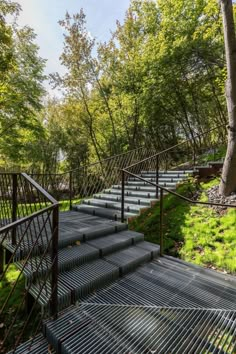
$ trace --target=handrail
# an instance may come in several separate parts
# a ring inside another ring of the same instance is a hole
[[[194,204],[212,205],[217,206],[235,207],[236,209],[236,205],[232,204],[226,204],[220,203],[208,202],[196,201],[181,195],[177,193],[151,181],[147,180],[143,178],[138,175],[134,174],[130,172],[125,169],[120,170],[132,176],[133,177],[140,179],[140,180],[150,184],[161,189],[162,190],[174,195],[184,200]]]
[[[224,126],[227,126],[224,124],[222,124],[200,134],[196,134],[194,137],[184,140],[184,141],[177,144],[160,152],[142,160],[138,161],[138,162],[125,167],[127,169],[136,166],[141,163],[145,162],[153,158],[161,155],[172,150],[177,147],[182,145],[188,142],[192,141],[196,138],[201,137],[211,132]]]
[[[143,146],[142,147],[136,148],[120,154],[114,155],[108,158],[104,159],[100,161],[97,161],[93,163],[78,167],[79,168],[72,169],[65,172],[57,173],[30,173],[31,176],[43,176],[41,175],[50,176],[61,176],[80,170],[99,165],[106,162],[119,157],[126,155],[135,151],[138,151],[147,147]],[[135,166],[140,163],[144,162],[153,157],[158,156],[172,150],[177,147],[193,140],[198,137],[204,136],[205,135],[213,131],[222,127],[226,126],[225,123],[220,125],[219,125],[205,132],[198,134],[197,133],[194,137],[184,140],[184,141],[173,146],[149,157],[145,159],[141,160],[137,163],[127,166],[125,167],[128,168]]]
[[[15,221],[0,228],[0,235],[1,233],[5,233],[7,232],[11,229],[15,228],[23,224],[29,220],[41,215],[53,208],[57,207],[59,205],[58,201],[56,204],[52,205],[51,205],[40,210],[31,214],[31,215],[23,217],[22,218]]]
[[[53,204],[59,204],[57,200],[54,198],[46,191],[35,181],[28,175],[25,173],[21,173],[22,177],[23,175],[25,179],[26,179],[41,193]]]
[[[121,203],[121,221],[124,222],[124,215],[125,193],[125,174],[129,175],[149,184],[152,185],[161,191],[160,196],[160,255],[163,256],[164,254],[164,248],[163,227],[163,217],[164,213],[163,208],[163,191],[164,191],[173,195],[189,203],[202,205],[217,206],[223,207],[236,208],[236,205],[232,204],[225,204],[221,203],[209,202],[196,201],[181,195],[180,194],[170,190],[169,189],[159,185],[159,184],[153,182],[145,179],[125,169],[121,169],[122,177]]]
[[[145,146],[141,146],[141,147],[134,149],[128,151],[120,154],[114,155],[105,159],[100,160],[102,161],[97,161],[93,163],[78,167],[74,169],[69,170],[65,172],[57,173],[30,173],[31,176],[37,175],[41,176],[40,175],[59,176],[63,175],[79,170],[95,166],[100,164],[111,160],[122,156],[126,155],[135,151],[138,151],[144,148],[146,148]]]
[[[22,328],[19,329],[15,335],[13,352],[22,339],[26,331],[26,326],[37,326],[33,336],[37,333],[40,324],[42,319],[42,311],[37,315],[35,311],[40,294],[50,287],[48,307],[50,316],[57,317],[58,313],[58,275],[59,271],[58,264],[59,211],[59,202],[54,198],[29,176],[25,173],[0,173],[1,218],[0,235],[0,282],[5,278],[10,269],[11,263],[15,264],[18,271],[12,286],[6,289],[6,293],[3,302],[0,306],[0,314],[6,316],[11,300],[16,293],[23,276],[26,276],[25,289],[18,301],[15,307],[15,311],[4,333],[3,339],[1,343],[2,347],[6,347],[12,333],[12,329],[20,314],[23,323]],[[34,287],[37,283],[38,291],[34,303],[30,297],[31,291]],[[21,312],[26,304],[28,310],[23,312],[26,314],[22,316]]]

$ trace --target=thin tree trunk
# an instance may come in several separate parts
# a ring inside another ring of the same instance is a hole
[[[233,12],[233,7],[232,0],[221,0],[221,6],[223,18],[224,34],[227,69],[226,96],[229,122],[228,131],[228,142],[227,151],[223,168],[222,177],[220,185],[220,193],[226,196],[232,194],[230,193],[236,191],[236,41],[234,25]]]

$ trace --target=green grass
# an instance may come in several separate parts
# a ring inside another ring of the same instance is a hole
[[[216,148],[215,154],[213,153],[209,153],[201,155],[197,162],[199,163],[197,164],[203,164],[212,161],[217,161],[221,160],[225,157],[226,153],[226,146],[222,146],[217,149]]]
[[[179,257],[184,260],[200,265],[233,273],[236,273],[236,211],[230,208],[226,211],[221,213],[216,212],[213,208],[207,206],[191,204],[171,195],[167,195],[164,201],[164,243],[165,253]],[[131,229],[144,233],[145,239],[151,242],[159,243],[159,221],[160,213],[159,202],[155,206],[145,212],[137,218],[131,221],[130,226]],[[219,179],[215,179],[207,183],[196,184],[194,180],[190,180],[178,187],[178,193],[191,198],[194,192],[199,192],[199,200],[203,201],[207,201],[205,190],[219,183]]]
[[[12,349],[15,344],[16,340],[21,333],[25,324],[28,315],[26,311],[24,298],[25,294],[25,281],[23,276],[21,276],[19,271],[12,263],[7,270],[3,278],[0,282],[0,311],[7,300],[7,302],[7,303],[3,311],[0,316],[0,338],[3,340],[16,315],[16,319],[11,329],[11,331],[3,347],[0,339],[0,353],[5,353]],[[34,309],[29,319],[29,321],[22,335],[21,341],[28,340],[35,332],[37,330],[41,315],[39,306],[37,305]],[[9,301],[8,297],[10,294]]]
[[[38,211],[46,207],[51,205],[51,203],[35,203],[29,204],[31,203],[24,204],[20,204],[19,202],[18,207],[18,212],[17,210],[18,215],[22,216],[29,215],[34,212]],[[11,205],[10,201],[5,201],[1,203],[0,204],[0,219],[3,219],[11,216]],[[61,211],[68,211],[70,208],[70,201],[68,200],[61,200],[63,201],[59,201],[60,212]],[[71,202],[74,204],[79,204],[81,203],[81,199],[75,199]]]

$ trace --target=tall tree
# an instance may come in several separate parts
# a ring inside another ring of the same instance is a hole
[[[45,92],[43,86],[43,82],[45,78],[44,73],[45,60],[39,57],[38,52],[38,48],[35,43],[35,34],[32,29],[26,26],[21,29],[17,24],[17,16],[20,10],[20,6],[16,3],[9,0],[1,0],[0,3],[0,107],[0,157],[9,168],[13,166],[27,163],[26,158],[32,155],[28,153],[31,149],[33,141],[37,140],[43,133],[44,128],[37,118],[37,113],[42,107],[42,98]],[[10,22],[8,16],[13,16],[15,20]]]
[[[222,173],[222,177],[220,187],[220,193],[227,196],[232,192],[236,192],[236,41],[234,21],[233,14],[233,7],[232,0],[221,0],[221,4],[223,20],[225,47],[227,70],[226,95],[228,115],[229,120],[228,131],[228,142],[227,151],[224,164]]]

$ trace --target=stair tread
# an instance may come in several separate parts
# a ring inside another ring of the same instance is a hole
[[[99,250],[86,243],[83,243],[79,245],[68,246],[62,249],[59,249],[58,254],[58,263],[59,271],[64,271],[75,266],[81,265],[87,261],[93,260],[99,257]],[[27,277],[31,277],[37,270],[37,274],[41,274],[46,272],[52,264],[50,254],[47,254],[44,259],[40,264],[41,257],[35,257],[30,260],[24,269],[23,274]],[[17,265],[20,270],[22,268],[22,264],[18,262]]]
[[[58,297],[59,303],[63,306],[69,306],[71,303],[72,297],[77,298],[80,296],[84,296],[97,288],[109,282],[118,278],[119,274],[119,270],[117,266],[102,259],[99,259],[94,261],[80,265],[66,272],[59,273],[58,278]],[[38,298],[39,303],[44,306],[48,305],[50,300],[51,292],[51,287],[49,281],[46,284],[39,281],[32,285],[31,286],[29,291],[33,297]],[[43,284],[42,292],[39,291]]]
[[[124,274],[135,269],[136,267],[144,262],[147,262],[151,260],[151,252],[135,245],[128,248],[124,250],[113,253],[110,255],[104,257],[104,259],[119,267],[121,273]]]
[[[116,251],[121,248],[132,245],[132,244],[143,240],[144,237],[143,234],[138,233],[134,232],[125,231],[123,232],[117,233],[89,241],[87,242],[95,248],[98,248],[102,256],[109,253]]]
[[[125,202],[130,203],[141,205],[151,205],[149,204],[158,200],[155,198],[143,198],[131,197],[125,196]],[[120,202],[121,200],[121,196],[117,195],[115,195],[102,193],[100,194],[96,194],[93,196],[95,199],[102,200],[107,200]]]
[[[107,208],[103,208],[95,206],[87,205],[77,205],[73,207],[79,211],[85,212],[89,212],[98,216],[100,215],[104,217],[111,218],[115,220],[121,218],[121,213],[117,210],[115,210]],[[137,216],[137,214],[130,212],[125,212],[125,217],[132,217]]]
[[[121,202],[106,201],[98,199],[93,199],[86,199],[82,202],[86,205],[95,206],[101,206],[105,208],[112,209],[120,210],[121,208]],[[139,212],[142,207],[142,205],[137,205],[125,203],[124,206],[126,210],[124,211],[133,212],[135,212],[133,213]]]

